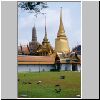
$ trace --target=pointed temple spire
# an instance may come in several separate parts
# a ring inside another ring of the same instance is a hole
[[[46,15],[45,18],[45,34],[47,34],[46,25]]]
[[[48,41],[47,37],[47,33],[46,24],[46,15],[45,18],[45,35],[43,40],[46,41]]]
[[[47,39],[47,35],[46,24],[46,15],[45,17],[45,39]]]
[[[65,36],[65,32],[62,19],[62,8],[61,6],[60,17],[60,23],[58,32],[57,36],[63,36],[61,35]]]
[[[60,15],[60,23],[58,32],[57,37],[55,40],[55,51],[58,52],[62,53],[63,52],[69,53],[70,51],[68,40],[68,37],[67,39],[66,35],[63,24],[62,17],[62,8],[61,6]]]
[[[32,41],[37,41],[37,35],[35,26],[35,22],[34,24],[34,27],[32,29]]]

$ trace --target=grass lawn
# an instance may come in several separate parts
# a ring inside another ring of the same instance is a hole
[[[81,73],[79,72],[66,71],[63,71],[59,72],[34,72],[18,73],[18,97],[21,98],[25,98],[23,97],[28,98],[76,98],[76,95],[81,95]],[[54,85],[60,85],[61,90],[58,94],[55,89],[56,89],[56,86]],[[64,75],[65,77],[65,79],[61,79],[60,76],[61,76]],[[43,81],[39,84],[37,84],[38,81]]]

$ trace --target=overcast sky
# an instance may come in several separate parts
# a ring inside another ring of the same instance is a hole
[[[62,7],[62,11],[63,23],[66,35],[68,37],[69,45],[70,49],[71,49],[77,45],[77,44],[81,44],[81,2],[47,2],[48,6],[48,8],[42,10],[42,12],[46,13],[47,32],[48,38],[52,46],[55,47],[55,38],[57,37],[57,33],[59,28],[60,16],[60,7]],[[32,39],[32,28],[34,25],[34,23],[37,31],[37,40],[41,43],[44,37],[45,31],[44,33],[45,29],[45,26],[44,28],[45,22],[45,16],[43,15],[38,15],[38,17],[36,18],[33,13],[29,13],[23,10],[19,9],[18,10],[18,45],[22,44],[25,45],[29,43]]]

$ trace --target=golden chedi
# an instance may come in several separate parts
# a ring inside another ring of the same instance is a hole
[[[58,32],[57,37],[55,40],[55,51],[60,53],[61,52],[69,53],[70,51],[70,50],[67,37],[66,37],[64,28],[62,20],[62,9],[61,7],[60,16],[60,23]]]

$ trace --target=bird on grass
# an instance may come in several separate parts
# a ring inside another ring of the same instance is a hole
[[[38,81],[37,84],[39,84],[43,81]]]
[[[57,89],[55,89],[56,93],[60,93],[61,92],[61,88]]]

